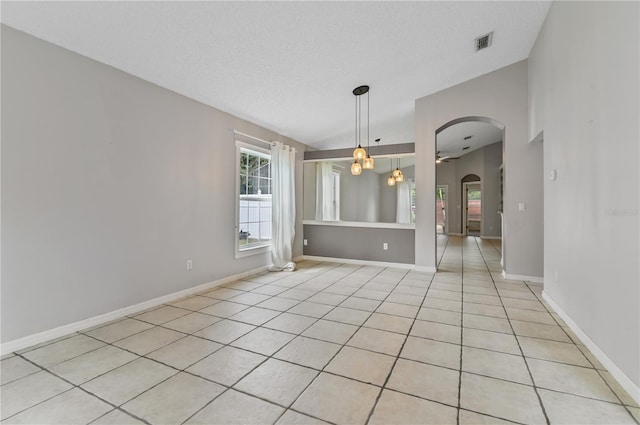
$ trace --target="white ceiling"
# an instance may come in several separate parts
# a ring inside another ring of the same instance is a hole
[[[494,143],[502,141],[503,137],[502,130],[490,124],[483,122],[469,121],[471,122],[462,122],[449,127],[437,134],[436,139],[437,150],[440,156],[458,157],[467,154],[484,146]],[[463,139],[468,136],[472,136],[471,139],[465,140]],[[468,146],[469,148],[465,150],[462,149]]]
[[[319,148],[349,147],[354,139],[354,88],[363,84],[371,85],[371,138],[382,138],[384,144],[414,142],[414,100],[518,61],[527,58],[550,5],[549,1],[348,2],[13,2],[1,1],[1,19],[3,23],[117,68],[174,91]],[[474,38],[494,30],[493,46],[478,53],[474,53]]]

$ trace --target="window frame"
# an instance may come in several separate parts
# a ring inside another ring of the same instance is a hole
[[[237,140],[235,142],[236,147],[235,184],[235,224],[234,229],[235,259],[271,252],[272,244],[272,238],[267,242],[262,243],[241,249],[239,241],[240,221],[240,185],[241,177],[240,179],[241,169],[240,162],[242,150],[254,152],[260,155],[267,155],[271,163],[271,151],[267,149],[248,143]]]

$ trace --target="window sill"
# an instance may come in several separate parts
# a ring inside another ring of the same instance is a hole
[[[235,257],[237,259],[255,255],[263,254],[266,253],[271,252],[271,244],[267,245],[262,245],[249,248],[242,250],[236,250]]]

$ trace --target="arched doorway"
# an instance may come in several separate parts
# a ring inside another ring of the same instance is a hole
[[[442,239],[454,236],[475,236],[491,240],[504,255],[501,218],[504,187],[503,177],[505,126],[501,123],[488,117],[470,116],[453,119],[436,129],[436,177],[435,181],[436,205],[436,264],[438,264],[439,252],[442,248]]]

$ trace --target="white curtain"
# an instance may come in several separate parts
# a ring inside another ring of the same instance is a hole
[[[411,224],[411,202],[410,189],[411,185],[410,181],[406,180],[400,183],[396,183],[397,189],[397,205],[396,222],[404,224]]]
[[[333,166],[331,162],[320,162],[316,164],[316,220],[326,221],[335,220],[333,204],[334,193],[333,174]]]
[[[295,233],[295,149],[276,141],[271,148],[272,197],[272,262],[271,271],[294,271],[296,266],[292,259],[292,246]]]

